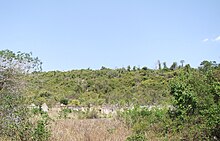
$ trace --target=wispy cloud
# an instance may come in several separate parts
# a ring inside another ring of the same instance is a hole
[[[206,38],[202,41],[205,42],[210,41],[208,40],[210,39]]]
[[[207,38],[206,38],[201,41],[205,42],[209,42],[210,41],[215,42],[220,41],[220,36],[218,36],[214,38],[209,38],[211,39]]]
[[[214,41],[220,41],[220,36],[219,36],[215,38]]]

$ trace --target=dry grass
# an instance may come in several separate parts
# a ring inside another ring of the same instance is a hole
[[[86,119],[82,120],[66,119],[67,120],[61,119],[63,120],[57,120],[53,123],[52,128],[52,135],[50,140],[53,141],[124,141],[129,136],[130,132],[123,124],[116,120],[112,119]]]

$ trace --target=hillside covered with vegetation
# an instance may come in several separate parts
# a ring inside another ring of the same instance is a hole
[[[111,69],[103,67],[99,70],[84,69],[80,70],[75,70],[64,72],[58,71],[40,72],[41,64],[39,58],[34,58],[29,54],[19,52],[15,53],[8,50],[0,51],[0,109],[1,118],[0,119],[0,138],[23,140],[48,140],[50,136],[49,132],[47,119],[44,114],[39,114],[42,116],[39,120],[35,120],[28,111],[27,106],[32,103],[39,105],[46,102],[51,108],[57,103],[63,103],[67,105],[85,106],[114,105],[123,107],[132,106],[134,107],[118,114],[116,118],[127,126],[133,132],[127,139],[128,141],[145,140],[150,138],[154,140],[220,140],[220,104],[219,100],[220,96],[220,65],[214,61],[203,61],[198,68],[191,68],[189,64],[184,65],[182,60],[179,66],[175,61],[172,66],[168,68],[164,62],[162,66],[159,62],[158,69],[153,70],[146,67],[141,68],[128,66],[127,68]],[[146,105],[167,105],[172,106],[169,108],[155,109],[151,110],[139,107]]]
[[[169,71],[171,70],[153,70],[145,68],[140,69],[135,67],[131,70],[130,68],[113,69],[103,68],[99,70],[92,70],[88,69],[82,70],[74,70],[66,72],[55,71],[35,73],[29,75],[28,79],[32,85],[29,88],[27,95],[35,97],[33,103],[42,102],[46,102],[52,104],[59,101],[63,99],[68,99],[71,103],[71,100],[77,100],[80,104],[84,105],[93,104],[91,105],[114,104],[126,105],[137,104],[143,105],[150,104],[160,104],[168,102],[170,97],[168,87],[168,81],[176,75],[180,70]]]
[[[189,64],[185,66],[181,65],[179,67],[175,61],[170,68],[164,67],[156,70],[148,69],[147,67],[139,68],[134,66],[131,70],[131,67],[116,69],[111,69],[103,67],[99,70],[95,70],[87,69],[67,71],[68,72],[54,71],[33,73],[28,76],[28,80],[31,84],[28,88],[27,95],[35,98],[33,102],[38,103],[46,102],[52,104],[58,102],[63,99],[68,99],[70,103],[72,99],[79,102],[79,104],[85,105],[89,104],[98,105],[106,104],[135,105],[147,105],[162,104],[169,103],[171,98],[169,84],[171,80],[188,71],[190,71],[198,75],[203,75],[204,69],[208,69],[207,67],[213,68],[214,74],[216,79],[219,79],[218,73],[218,66],[215,62],[204,61],[198,69],[190,68]]]

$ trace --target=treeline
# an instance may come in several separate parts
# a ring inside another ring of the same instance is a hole
[[[138,69],[133,69],[133,70],[122,68],[114,70],[102,67],[100,70],[93,70],[89,69],[79,70],[74,70],[66,72],[54,71],[37,73],[31,74],[29,78],[28,78],[32,85],[27,92],[28,95],[34,97],[33,102],[37,103],[41,103],[45,102],[50,104],[54,104],[59,101],[63,99],[73,100],[77,100],[83,105],[94,104],[92,105],[113,104],[127,105],[134,104],[138,104],[142,105],[149,104],[161,104],[169,100],[168,84],[168,80],[172,78],[179,70],[172,71],[166,70],[167,71],[151,70],[146,68]]]
[[[175,61],[170,68],[167,68],[165,63],[163,63],[163,68],[159,67],[157,70],[149,69],[146,67],[141,68],[133,67],[132,70],[130,66],[126,67],[128,68],[111,69],[103,67],[99,70],[95,70],[87,69],[67,71],[67,72],[56,71],[33,73],[29,75],[28,79],[31,85],[30,84],[27,91],[27,95],[33,98],[32,102],[37,104],[41,104],[45,102],[52,105],[65,99],[70,103],[73,101],[77,101],[78,104],[86,106],[91,104],[94,105],[112,104],[127,105],[152,105],[165,104],[170,103],[171,98],[169,84],[170,80],[174,78],[184,71],[191,69],[200,72],[200,68],[196,69],[192,68],[188,65],[183,66],[183,62],[179,67]],[[215,71],[218,71],[218,66],[215,62],[203,61],[200,67],[208,65],[215,66]],[[157,64],[161,67],[160,63]]]

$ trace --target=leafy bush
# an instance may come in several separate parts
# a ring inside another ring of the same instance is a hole
[[[64,98],[60,100],[60,103],[66,105],[68,105],[69,100],[66,98]]]
[[[133,134],[127,138],[126,141],[147,141],[147,139],[144,134]]]
[[[22,104],[24,100],[23,98],[17,95],[16,97],[15,94],[16,93],[12,93],[8,92],[9,93],[0,93],[0,111],[1,115],[0,120],[0,140],[2,136],[8,137],[11,140],[29,140],[32,136],[32,123],[31,123],[29,118],[31,117],[29,110],[30,109],[27,109],[25,105],[22,105]]]
[[[25,77],[27,75],[31,72],[36,71],[41,71],[41,63],[38,58],[34,58],[31,53],[20,53],[22,52],[14,53],[8,50],[4,50],[0,52],[0,115],[0,137],[7,138],[10,140],[32,140],[33,136],[32,135],[34,126],[31,120],[31,114],[27,106],[26,100],[23,94],[27,85]]]
[[[32,108],[31,111],[34,115],[37,115],[41,113],[41,112],[40,108]]]
[[[119,119],[123,121],[128,127],[129,128],[131,128],[133,133],[131,137],[128,138],[128,140],[146,140],[145,136],[144,136],[147,132],[151,131],[155,133],[155,135],[159,136],[159,137],[164,135],[166,134],[166,130],[165,130],[167,126],[166,127],[168,120],[167,122],[166,116],[167,118],[167,110],[165,109],[156,109],[149,110],[148,108],[144,108],[136,107],[135,108],[124,112],[120,115],[119,114]]]
[[[169,115],[174,121],[171,123],[172,131],[176,131],[180,135],[182,139],[190,140],[194,139],[205,140],[213,140],[213,138],[220,139],[220,121],[219,114],[220,116],[219,104],[220,106],[219,99],[219,95],[220,91],[219,86],[219,82],[216,82],[215,78],[214,78],[212,73],[214,68],[209,62],[204,62],[209,64],[201,66],[200,71],[194,70],[189,70],[186,72],[181,72],[176,78],[171,81],[170,86],[171,90],[170,93],[173,97],[173,103],[174,109],[170,111]]]
[[[75,99],[71,100],[69,104],[75,106],[79,106],[80,105],[80,101]]]
[[[46,113],[42,115],[40,120],[37,121],[37,124],[35,128],[33,133],[33,137],[32,137],[34,141],[48,141],[49,138],[51,134],[51,132],[49,127],[49,123],[50,119],[47,113]]]
[[[64,119],[68,118],[68,114],[73,112],[71,111],[73,110],[66,108],[62,109],[59,113],[59,118],[64,118]]]

